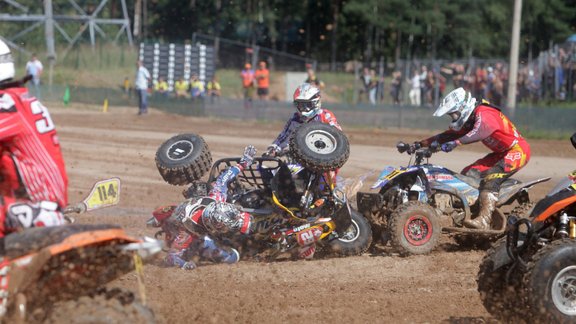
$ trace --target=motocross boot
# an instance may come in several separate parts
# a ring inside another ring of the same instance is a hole
[[[480,210],[478,215],[475,219],[471,220],[464,220],[464,226],[468,228],[478,229],[485,230],[489,230],[491,225],[492,215],[496,207],[496,203],[498,200],[497,193],[489,191],[480,191],[479,198]]]

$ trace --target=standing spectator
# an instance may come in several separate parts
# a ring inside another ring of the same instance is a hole
[[[186,81],[181,77],[175,82],[174,86],[175,94],[176,94],[176,98],[186,98],[187,96],[187,91],[189,86],[187,81]]]
[[[41,99],[40,84],[40,77],[43,71],[43,66],[40,60],[37,59],[36,53],[33,53],[30,60],[26,64],[26,74],[32,76],[30,91],[34,91],[35,97],[40,100]]]
[[[204,83],[200,80],[199,79],[197,74],[192,74],[189,85],[189,90],[192,100],[201,99],[203,99],[205,92]]]
[[[390,92],[394,104],[396,105],[400,104],[400,98],[402,82],[402,73],[399,71],[394,71],[392,75],[391,87]]]
[[[434,99],[434,92],[436,85],[436,80],[433,71],[427,71],[427,73],[426,77],[424,81],[425,86],[424,87],[425,91],[424,96],[426,105],[431,108],[433,107]]]
[[[421,92],[420,79],[420,75],[417,69],[415,69],[413,73],[413,77],[407,81],[411,82],[410,83],[410,87],[409,96],[411,105],[416,106],[420,106],[421,104]]]
[[[132,84],[128,76],[126,76],[124,80],[122,88],[123,88],[123,92],[129,97],[127,98],[131,98],[132,90]]]
[[[135,88],[138,98],[139,109],[138,114],[139,115],[147,114],[147,107],[148,83],[150,79],[150,74],[148,70],[144,66],[142,61],[138,59],[137,64],[137,71],[135,79]]]
[[[421,71],[419,76],[420,80],[420,85],[421,89],[420,93],[421,97],[420,101],[422,105],[426,104],[427,100],[426,96],[429,90],[427,86],[428,86],[427,82],[426,82],[428,74],[427,66],[426,65],[422,65],[421,67]]]
[[[267,100],[269,93],[269,83],[270,75],[269,71],[266,66],[266,62],[261,61],[258,68],[255,73],[255,77],[257,84],[257,94],[260,100]]]
[[[168,84],[163,77],[159,77],[158,81],[155,83],[154,88],[155,93],[156,93],[164,97],[167,97],[168,95]]]
[[[311,84],[318,88],[319,89],[323,89],[324,87],[324,82],[321,81],[315,74],[314,70],[311,68],[310,67],[307,71],[307,75],[308,73],[307,79],[303,82]]]
[[[213,102],[221,96],[221,86],[217,79],[217,75],[214,75],[211,81],[209,81],[206,87],[207,92],[207,96],[209,96],[211,101],[212,102]]]
[[[360,96],[358,97],[362,98],[364,94],[365,95],[367,100],[370,101],[370,89],[372,77],[370,71],[366,66],[363,70],[363,73],[360,77],[361,82],[363,87],[360,90]]]
[[[244,93],[244,108],[252,108],[252,103],[254,90],[255,74],[250,63],[246,63],[243,70],[242,70],[240,75],[242,80],[242,84]]]
[[[376,105],[376,98],[378,87],[378,79],[376,75],[375,69],[371,69],[370,72],[370,82],[368,88],[368,95],[369,101],[371,105]]]

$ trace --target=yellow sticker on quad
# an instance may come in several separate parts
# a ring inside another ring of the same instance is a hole
[[[84,200],[84,204],[85,204],[88,211],[104,207],[112,206],[118,204],[120,199],[120,193],[121,183],[119,178],[110,178],[112,179],[103,180],[96,183],[93,188],[89,196]]]

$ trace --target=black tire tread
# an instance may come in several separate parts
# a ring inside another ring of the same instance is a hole
[[[522,298],[518,297],[518,290],[521,290],[521,274],[516,269],[514,273],[515,277],[511,278],[508,284],[506,282],[506,276],[513,264],[503,266],[495,271],[493,271],[493,262],[490,257],[503,247],[501,246],[506,244],[506,237],[503,237],[494,243],[485,255],[480,264],[477,276],[477,285],[482,303],[486,309],[491,315],[504,322],[512,322],[520,318],[525,315]]]
[[[372,243],[373,236],[370,224],[366,218],[358,212],[352,209],[351,213],[352,219],[355,220],[360,228],[360,235],[354,242],[350,243],[344,243],[340,241],[336,240],[332,241],[329,247],[330,251],[330,255],[338,257],[356,256],[364,254],[370,247]]]
[[[395,251],[404,256],[416,254],[426,254],[431,252],[437,244],[441,233],[441,226],[432,207],[425,203],[418,201],[411,201],[401,205],[393,212],[389,218],[388,229],[390,233],[390,242]],[[403,230],[404,224],[401,224],[401,214],[406,213],[414,209],[418,210],[427,209],[432,216],[431,220],[433,227],[433,234],[428,243],[423,248],[422,246],[416,247],[408,247],[402,244],[403,236]]]
[[[348,160],[350,153],[350,147],[349,142],[344,133],[333,126],[316,122],[305,124],[299,127],[290,139],[290,155],[305,168],[317,172],[321,172],[332,171],[341,168]],[[302,147],[299,143],[300,136],[304,135],[315,129],[323,129],[335,133],[340,147],[341,154],[331,159],[321,159],[306,152],[307,147]]]
[[[156,151],[155,161],[159,172],[163,179],[169,184],[178,186],[181,185],[186,185],[201,179],[210,169],[212,165],[212,158],[211,153],[207,144],[203,138],[194,134],[190,135],[196,136],[200,139],[201,145],[201,152],[196,158],[184,164],[176,166],[170,166],[164,163],[159,156],[161,154],[160,149],[164,144]],[[169,141],[175,137],[186,136],[189,134],[180,134],[168,140]]]
[[[574,239],[565,238],[556,240],[541,248],[535,253],[527,264],[522,280],[523,284],[523,289],[521,290],[521,294],[527,306],[524,315],[527,316],[536,323],[574,323],[575,317],[566,321],[561,318],[550,318],[554,316],[541,311],[545,306],[540,303],[548,298],[548,292],[546,296],[542,296],[541,293],[534,291],[533,278],[533,272],[538,263],[551,252],[564,246],[569,244],[575,246],[576,242]],[[544,272],[546,273],[537,277],[540,282],[544,282],[548,280],[545,276],[546,274],[553,275],[552,271],[546,267],[549,270]]]

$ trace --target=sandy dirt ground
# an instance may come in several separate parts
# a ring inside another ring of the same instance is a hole
[[[145,271],[147,299],[161,323],[210,322],[214,323],[243,322],[279,323],[284,322],[357,322],[414,323],[474,323],[495,321],[483,307],[476,289],[475,276],[484,251],[461,250],[446,236],[437,250],[426,256],[399,257],[385,247],[357,257],[268,263],[244,262],[234,265],[208,265],[191,271],[147,265]],[[142,117],[136,116],[136,108],[111,108],[108,113],[99,112],[97,106],[51,107],[51,112],[57,125],[67,165],[70,181],[70,202],[80,202],[95,181],[110,177],[120,177],[122,181],[121,201],[118,206],[77,216],[78,223],[118,223],[135,235],[153,235],[154,231],[146,228],[145,223],[155,207],[180,202],[183,188],[171,186],[163,182],[155,166],[154,157],[157,147],[168,138],[178,133],[193,132],[202,135],[209,145],[214,159],[240,155],[245,144],[253,144],[262,152],[282,127],[281,123],[265,123],[217,120],[176,116],[152,110],[150,115]],[[393,148],[398,140],[413,141],[433,133],[416,131],[371,129],[345,129],[351,141],[351,157],[340,173],[345,177],[356,177],[374,170],[380,171],[385,165],[406,165],[409,156],[401,155]],[[533,140],[533,155],[530,164],[516,176],[522,181],[550,175],[554,180],[533,189],[533,198],[538,199],[562,176],[573,169],[576,155],[568,142]],[[458,149],[450,154],[440,153],[432,161],[458,171],[487,151],[482,146],[472,145]],[[130,273],[112,284],[137,290],[136,275]],[[365,191],[376,176],[377,172],[368,178]]]

